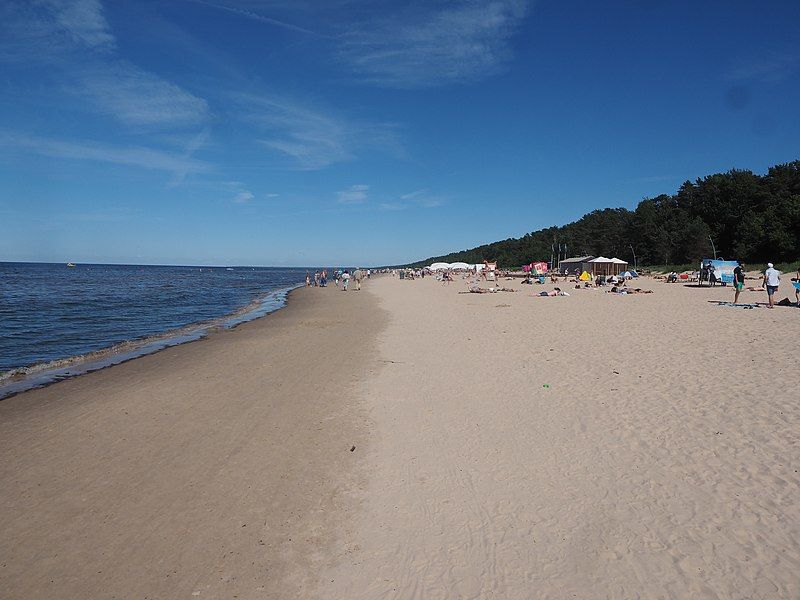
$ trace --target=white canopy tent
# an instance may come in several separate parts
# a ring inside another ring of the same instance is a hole
[[[627,269],[627,262],[617,258],[608,258],[601,256],[587,262],[591,265],[593,275],[618,275]]]
[[[449,263],[442,262],[438,262],[432,264],[427,268],[432,271],[449,270],[451,267]]]
[[[458,270],[470,271],[475,270],[480,271],[484,269],[485,265],[481,264],[471,265],[467,263],[461,262],[448,263],[444,262],[436,262],[427,267],[431,271]]]

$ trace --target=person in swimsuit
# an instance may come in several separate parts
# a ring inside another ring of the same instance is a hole
[[[744,263],[739,263],[733,272],[734,283],[735,293],[734,304],[738,303],[739,296],[744,287],[745,276],[744,275]]]

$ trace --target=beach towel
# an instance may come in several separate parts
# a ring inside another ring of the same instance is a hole
[[[749,309],[758,308],[759,304],[741,303],[736,303],[721,301],[716,301],[716,306],[725,306],[739,308]]]

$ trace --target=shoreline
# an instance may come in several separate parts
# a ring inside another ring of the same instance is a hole
[[[301,597],[314,585],[320,563],[353,510],[351,490],[359,486],[357,460],[371,442],[358,386],[381,365],[375,358],[375,340],[387,317],[370,294],[329,288],[297,289],[284,309],[213,336],[20,394],[0,402],[0,501],[6,509],[0,516],[0,586],[9,598],[50,597],[74,598],[97,597]]]
[[[209,320],[194,323],[141,338],[119,342],[102,349],[84,354],[16,368],[0,373],[0,402],[25,391],[42,388],[67,379],[80,376],[158,352],[168,348],[204,339],[219,331],[232,329],[285,308],[288,304],[291,292],[304,286],[303,282],[295,285],[275,289],[260,295],[247,304],[231,312]]]

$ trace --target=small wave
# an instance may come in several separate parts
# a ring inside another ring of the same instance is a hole
[[[60,380],[94,371],[159,351],[165,348],[201,339],[214,332],[232,328],[270,313],[284,307],[288,293],[302,285],[298,284],[269,292],[258,297],[246,305],[222,317],[193,324],[159,334],[138,339],[121,342],[110,347],[88,353],[17,368],[0,373],[0,399],[31,389],[44,386]]]

